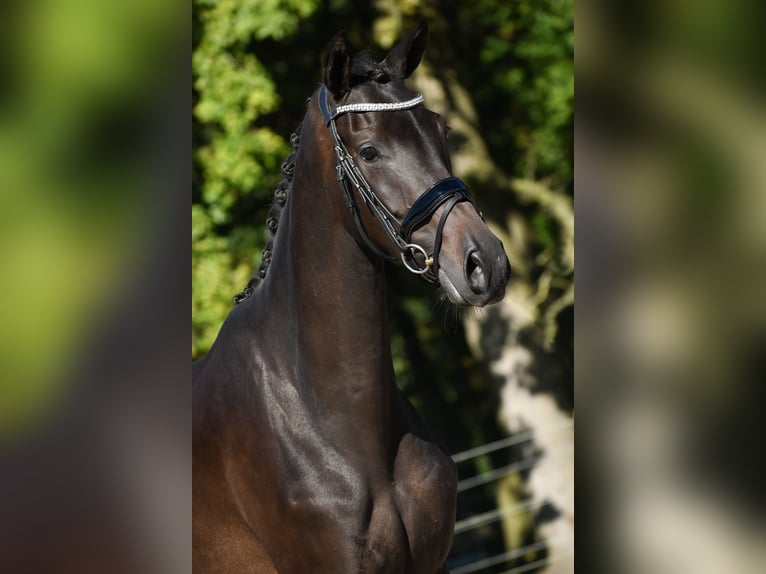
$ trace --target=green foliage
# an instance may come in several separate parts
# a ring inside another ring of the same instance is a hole
[[[277,110],[280,99],[270,74],[252,50],[252,42],[270,39],[279,40],[295,32],[300,22],[316,9],[317,0],[198,0],[194,5],[195,42],[192,59],[195,96],[194,116],[195,144],[194,166],[196,175],[192,209],[192,357],[198,357],[209,348],[223,319],[231,307],[231,298],[248,280],[253,262],[250,254],[257,253],[266,238],[259,218],[257,225],[243,216],[252,214],[241,205],[251,195],[262,205],[266,204],[279,177],[278,167],[288,150],[285,138],[259,123],[260,118]]]
[[[68,3],[45,1],[3,5],[2,52],[3,68],[0,107],[0,289],[0,443],[19,433],[38,431],[50,424],[82,394],[75,373],[87,344],[106,319],[101,313],[112,312],[122,304],[128,270],[134,270],[145,246],[147,204],[155,200],[156,185],[147,175],[144,134],[158,131],[145,124],[161,108],[167,86],[167,51],[174,52],[181,15],[167,3],[78,1]]]
[[[483,0],[463,7],[465,19],[476,25],[465,42],[478,43],[481,65],[465,71],[477,75],[471,85],[484,86],[476,95],[477,107],[495,111],[489,119],[500,122],[501,130],[495,126],[487,132],[498,134],[488,139],[499,155],[512,155],[512,172],[518,176],[538,179],[551,178],[556,184],[565,186],[571,182],[573,171],[571,152],[574,88],[573,60],[574,42],[573,0],[521,0],[510,3],[500,3],[494,0]],[[508,133],[512,134],[512,149],[508,148]]]

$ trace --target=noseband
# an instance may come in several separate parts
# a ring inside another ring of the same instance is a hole
[[[452,210],[458,203],[466,201],[475,207],[473,198],[465,183],[457,177],[451,176],[436,182],[420,195],[401,222],[396,218],[375,193],[362,174],[339,136],[335,123],[336,118],[346,113],[360,113],[382,111],[397,111],[410,109],[422,104],[424,100],[422,95],[403,102],[387,103],[360,103],[343,105],[333,109],[329,107],[326,87],[322,85],[319,95],[319,105],[325,122],[332,134],[337,160],[337,178],[347,206],[352,215],[358,231],[368,247],[378,256],[390,259],[394,259],[379,249],[367,234],[352,190],[356,189],[363,202],[370,210],[400,253],[402,261],[407,269],[432,283],[438,283],[438,257],[441,247],[443,230],[447,219]],[[423,246],[413,243],[411,239],[413,233],[428,223],[439,207],[447,202],[438,224],[434,241],[433,251],[430,255]],[[416,256],[422,256],[422,267]]]

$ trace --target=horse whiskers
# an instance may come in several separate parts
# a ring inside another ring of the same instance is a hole
[[[448,333],[454,333],[458,322],[462,319],[465,312],[473,312],[476,317],[480,319],[486,315],[486,308],[473,306],[469,307],[458,305],[452,302],[443,288],[439,288],[436,293],[436,297],[433,308],[434,311],[438,310],[442,312],[444,316],[444,326]]]
[[[444,319],[443,324],[445,331],[451,334],[454,334],[462,314],[462,310],[460,306],[453,303],[449,298],[446,291],[442,288],[439,288],[436,292],[436,299],[434,303],[434,310],[440,310],[443,314]]]
[[[473,311],[476,316],[476,317],[480,319],[484,317],[486,309],[487,308],[481,307],[473,307]]]

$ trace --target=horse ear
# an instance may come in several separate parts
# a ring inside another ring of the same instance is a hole
[[[352,60],[352,56],[346,41],[345,32],[341,31],[329,43],[325,54],[323,79],[326,87],[337,101],[350,90],[350,73]]]
[[[427,44],[428,38],[428,24],[425,18],[420,18],[416,29],[407,37],[399,41],[391,50],[383,62],[389,69],[401,79],[409,77],[419,65]]]

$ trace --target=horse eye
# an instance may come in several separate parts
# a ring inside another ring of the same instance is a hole
[[[374,160],[378,156],[378,152],[376,148],[370,145],[365,145],[360,149],[359,153],[363,160],[368,162]]]

